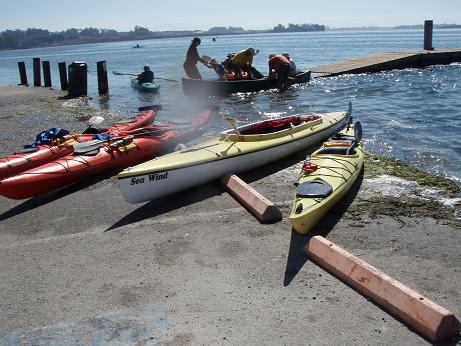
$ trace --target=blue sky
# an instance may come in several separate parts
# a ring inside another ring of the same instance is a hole
[[[73,27],[78,28],[91,27],[115,29],[119,31],[130,31],[137,25],[155,30],[206,29],[213,26],[240,26],[246,29],[261,29],[270,28],[278,24],[293,24],[310,23],[322,24],[333,27],[378,26],[393,26],[401,24],[422,24],[425,19],[432,19],[436,23],[454,23],[461,24],[461,0],[315,0],[293,0],[289,1],[271,0],[249,0],[215,1],[203,0],[198,1],[176,0],[79,0],[75,1],[63,0],[1,0],[0,13],[0,31],[7,29],[25,29],[31,27],[47,29],[53,31],[64,30]],[[281,7],[286,4],[286,9]]]

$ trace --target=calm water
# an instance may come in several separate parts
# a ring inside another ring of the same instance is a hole
[[[461,184],[461,140],[459,134],[461,127],[461,63],[445,66],[435,66],[424,69],[412,69],[367,75],[352,75],[333,78],[316,78],[312,83],[295,87],[283,93],[273,91],[238,95],[227,98],[214,98],[216,103],[240,123],[271,117],[310,111],[319,112],[345,110],[350,99],[353,103],[354,114],[364,125],[366,146],[369,151],[399,158],[426,170],[443,174],[455,179]],[[149,63],[157,76],[180,80],[183,75],[182,64],[190,38],[169,39],[142,41],[146,48],[136,49],[130,48],[138,42],[122,42],[0,52],[0,85],[14,85],[20,81],[16,62],[25,60],[30,83],[32,79],[32,58],[37,57],[52,62],[53,85],[59,87],[57,63],[63,61],[70,62],[80,60],[87,62],[89,71],[88,92],[92,98],[91,103],[98,107],[109,108],[118,113],[131,114],[135,107],[157,103],[164,105],[165,111],[160,114],[161,118],[180,117],[189,101],[182,93],[181,84],[161,81],[161,93],[156,96],[140,94],[130,87],[128,77],[112,75],[112,71],[139,72],[145,63]],[[368,31],[250,35],[219,37],[215,43],[208,37],[203,38],[199,53],[223,59],[227,53],[252,46],[262,51],[255,57],[254,66],[266,73],[267,55],[273,52],[278,53],[289,52],[299,68],[311,67],[373,53],[388,51],[401,51],[423,48],[423,31]],[[434,30],[433,47],[438,48],[461,48],[461,30]],[[106,60],[109,74],[110,100],[101,102],[97,94],[96,61]],[[211,122],[207,135],[211,135],[229,126],[219,117]],[[203,77],[215,78],[213,71],[200,66]]]

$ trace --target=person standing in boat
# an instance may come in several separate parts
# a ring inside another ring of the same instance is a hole
[[[146,83],[152,83],[154,80],[154,74],[152,70],[151,72],[150,66],[146,64],[143,69],[144,71],[138,75],[138,82],[139,84]]]
[[[253,57],[259,53],[259,50],[255,50],[255,49],[251,47],[244,50],[242,50],[235,54],[232,60],[232,71],[236,74],[237,78],[241,78],[242,72],[246,72],[250,78],[259,79],[265,77],[261,73],[252,66],[253,61]]]
[[[285,54],[281,54],[285,57],[290,61],[290,77],[295,77],[297,73],[296,65],[294,61],[295,60],[292,60],[288,53],[283,53]]]
[[[183,65],[183,67],[188,77],[192,79],[202,79],[202,78],[197,68],[197,63],[200,62],[206,66],[206,60],[202,59],[199,54],[197,48],[200,44],[202,40],[198,37],[194,37],[189,47],[186,55],[186,59]]]
[[[290,71],[290,62],[285,56],[281,55],[270,54],[268,63],[269,67],[269,78],[272,79],[276,78],[277,82],[278,88],[283,89],[288,85],[288,79]]]

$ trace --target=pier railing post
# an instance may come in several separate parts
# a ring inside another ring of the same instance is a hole
[[[98,87],[99,94],[100,96],[109,94],[108,93],[108,81],[107,74],[106,61],[98,61],[97,64]]]
[[[22,62],[18,62],[18,66],[20,75],[20,81],[21,79],[20,85],[23,85],[28,86],[27,75],[26,71],[25,62],[21,61]]]
[[[40,58],[33,58],[33,68],[34,82],[34,86],[41,86],[41,73]]]
[[[59,62],[58,65],[60,78],[61,90],[64,91],[68,90],[68,83],[67,78],[66,63],[64,62]]]
[[[43,61],[42,64],[44,80],[44,86],[47,87],[51,87],[52,85],[50,69],[50,62],[48,61]]]
[[[433,50],[432,44],[433,26],[433,21],[431,20],[425,20],[424,25],[424,50]]]

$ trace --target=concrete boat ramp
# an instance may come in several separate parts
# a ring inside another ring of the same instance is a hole
[[[324,76],[334,76],[344,74],[349,74],[370,73],[396,69],[413,68],[419,68],[433,65],[448,64],[455,62],[461,62],[461,47],[454,49],[418,50],[403,52],[386,52],[353,58],[349,60],[321,66],[315,67],[311,69],[313,74]]]

